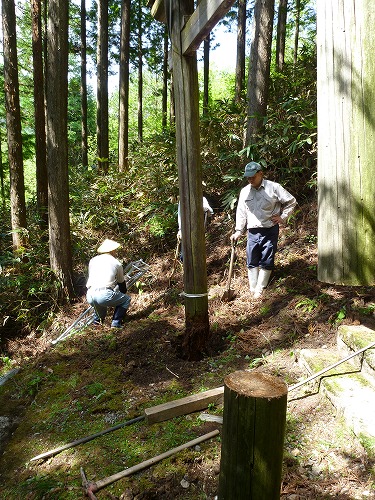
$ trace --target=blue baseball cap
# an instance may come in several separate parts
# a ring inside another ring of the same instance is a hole
[[[257,172],[262,170],[262,167],[259,163],[252,161],[245,166],[244,177],[253,177]]]

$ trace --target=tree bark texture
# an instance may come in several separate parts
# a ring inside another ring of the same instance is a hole
[[[31,0],[32,32],[33,66],[33,73],[34,87],[33,91],[34,99],[35,137],[36,182],[37,202],[39,216],[42,227],[47,228],[48,224],[48,185],[47,170],[46,147],[46,136],[44,78],[42,25],[41,18],[41,0]]]
[[[287,15],[287,0],[279,0],[278,13],[277,31],[276,42],[276,66],[279,72],[283,71],[285,56],[286,27]]]
[[[64,0],[49,0],[48,11],[47,44],[48,63],[46,69],[47,91],[47,160],[49,195],[48,203],[49,211],[49,242],[51,267],[62,285],[63,298],[73,296],[71,242],[70,231],[69,208],[68,152],[67,121],[68,79],[68,3]]]
[[[143,55],[142,32],[142,0],[138,0],[138,29],[137,38],[138,60],[138,111],[137,109],[138,125],[137,129],[138,131],[138,140],[141,144],[143,141]]]
[[[130,44],[130,14],[131,0],[122,0],[121,9],[121,23],[120,46],[119,84],[119,136],[118,141],[119,171],[124,172],[128,170],[129,136],[129,66]]]
[[[268,94],[269,88],[270,66],[272,39],[273,22],[274,12],[274,0],[256,0],[254,11],[252,38],[249,64],[248,87],[247,95],[248,103],[246,137],[245,146],[254,143],[263,126],[263,120],[267,113]]]
[[[375,40],[373,29],[375,22],[375,12],[371,0],[334,0],[330,2],[318,0],[318,78],[317,82],[318,100],[318,277],[320,281],[342,285],[375,285],[375,182],[374,169],[375,147],[375,66],[374,62]]]
[[[295,5],[295,26],[294,47],[294,65],[296,65],[298,60],[298,52],[299,40],[300,20],[300,11],[301,9],[300,0],[296,0]]]
[[[166,10],[168,27],[171,39],[173,81],[175,102],[177,158],[179,177],[179,186],[181,213],[182,241],[184,260],[184,282],[186,331],[183,345],[187,359],[198,359],[202,354],[209,332],[206,260],[203,213],[202,204],[202,171],[200,153],[199,118],[199,97],[197,63],[196,53],[188,56],[182,56],[181,31],[185,16],[190,15],[193,11],[194,5],[192,0],[182,0],[176,1],[166,0]]]
[[[245,58],[246,36],[246,12],[247,0],[238,0],[238,8],[237,31],[237,50],[236,61],[235,84],[235,100],[238,104],[244,96],[243,95],[245,87]]]
[[[98,158],[99,166],[104,172],[108,172],[109,150],[109,128],[108,105],[108,0],[98,0],[98,29],[97,52],[97,138]]]
[[[168,32],[165,26],[164,36],[163,41],[164,41],[163,50],[163,78],[162,101],[162,127],[164,131],[167,127],[168,103],[168,79],[169,81],[168,74],[168,48],[169,44],[168,39]]]
[[[209,80],[210,58],[210,33],[204,40],[203,45],[204,43],[204,65],[203,70],[204,78],[203,101],[203,115],[207,115],[209,104]]]
[[[243,371],[237,371],[226,377],[224,381],[224,406],[220,471],[219,486],[219,500],[279,500],[281,483],[283,450],[286,420],[287,398],[287,386],[283,381],[273,376],[263,373],[254,373]]]
[[[26,215],[25,193],[22,148],[21,115],[20,111],[19,90],[18,67],[15,6],[14,0],[2,0],[3,43],[4,71],[4,82],[6,113],[6,118],[10,180],[10,194],[12,239],[14,251],[19,249],[25,245],[27,239],[25,230],[27,226]]]
[[[82,134],[81,142],[82,166],[87,169],[88,165],[88,122],[87,99],[87,53],[86,30],[86,0],[81,0],[81,76],[81,86],[80,90],[81,94],[81,136]]]

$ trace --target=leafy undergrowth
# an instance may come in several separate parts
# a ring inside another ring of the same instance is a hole
[[[6,499],[84,499],[80,469],[83,468],[89,481],[97,482],[213,430],[221,428],[220,424],[200,418],[201,412],[178,417],[156,424],[139,421],[43,460],[29,461],[32,457],[142,415],[146,408],[223,385],[225,376],[237,370],[248,369],[265,372],[281,378],[290,386],[306,377],[296,362],[296,351],[302,349],[335,345],[337,325],[341,322],[374,325],[375,291],[370,287],[340,287],[319,283],[316,278],[316,213],[310,205],[305,211],[303,207],[290,227],[282,229],[276,269],[262,301],[252,302],[247,289],[244,242],[238,246],[235,272],[231,285],[236,297],[228,303],[220,300],[226,288],[230,254],[229,239],[231,224],[222,216],[215,216],[207,229],[207,260],[211,333],[205,357],[200,361],[188,362],[181,357],[180,340],[184,325],[182,270],[179,263],[171,281],[174,251],[155,257],[151,263],[151,272],[133,292],[127,324],[120,331],[109,328],[108,324],[98,329],[91,326],[54,345],[50,343],[87,308],[84,297],[70,308],[63,310],[52,328],[42,334],[8,340],[6,355],[10,367],[20,367],[20,371],[0,388],[1,417],[13,433],[6,439],[2,435],[4,452],[0,461],[0,497]],[[351,434],[333,408],[320,394],[306,394],[303,386],[301,393],[289,398],[281,499],[350,499],[374,498],[374,455]],[[125,499],[214,499],[218,492],[220,461],[220,436],[194,446],[126,478],[116,481],[96,493],[98,498]],[[223,407],[210,405],[206,412],[221,416]]]

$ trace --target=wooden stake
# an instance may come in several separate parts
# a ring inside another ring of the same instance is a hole
[[[267,374],[241,371],[237,371],[225,378],[223,427],[222,434],[221,463],[219,483],[219,500],[229,499],[244,500],[279,500],[281,483],[283,448],[286,418],[287,396],[287,385],[279,379]]]

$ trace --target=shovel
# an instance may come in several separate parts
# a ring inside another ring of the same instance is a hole
[[[235,243],[232,242],[231,256],[230,260],[230,264],[228,278],[227,289],[224,293],[221,298],[222,301],[226,301],[227,302],[231,300],[234,296],[234,291],[230,289],[230,286],[233,273],[233,267],[235,255]]]

